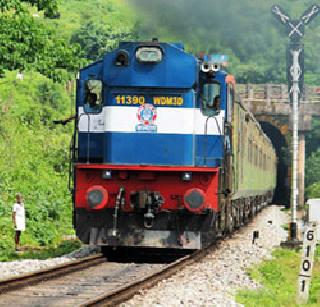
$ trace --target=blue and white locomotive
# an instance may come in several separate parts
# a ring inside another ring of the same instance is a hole
[[[198,58],[184,51],[183,45],[179,43],[161,43],[154,40],[150,42],[134,42],[120,43],[119,48],[106,54],[101,61],[96,62],[81,70],[77,84],[76,123],[73,160],[74,164],[74,186],[73,193],[76,233],[83,242],[103,246],[105,250],[118,247],[165,248],[193,250],[202,248],[215,240],[217,234],[229,231],[241,224],[254,214],[258,207],[258,200],[265,203],[271,200],[274,184],[271,180],[249,189],[241,189],[241,184],[235,182],[236,175],[245,164],[238,162],[240,155],[233,154],[239,143],[245,141],[235,130],[234,120],[235,112],[246,113],[246,122],[256,136],[256,144],[263,143],[269,156],[270,167],[274,168],[275,155],[270,141],[262,132],[258,124],[234,97],[235,79],[219,68],[221,64],[206,56]],[[263,174],[267,165],[256,166],[256,170]]]

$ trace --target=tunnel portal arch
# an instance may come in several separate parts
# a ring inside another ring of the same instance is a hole
[[[276,126],[279,126],[266,121],[260,121],[260,124],[264,132],[270,139],[275,149],[278,161],[277,166],[277,181],[273,201],[274,204],[285,205],[288,209],[290,206],[290,153],[287,140],[280,129]]]

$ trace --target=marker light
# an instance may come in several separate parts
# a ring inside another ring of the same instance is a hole
[[[112,174],[111,170],[104,170],[102,173],[102,178],[105,179],[111,179],[112,178]]]
[[[185,181],[191,181],[192,179],[192,173],[190,172],[184,172],[182,175],[182,180]]]
[[[162,51],[160,48],[156,47],[141,47],[137,49],[136,54],[136,58],[139,62],[146,63],[158,63],[162,61]]]

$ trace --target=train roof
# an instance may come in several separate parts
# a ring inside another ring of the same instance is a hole
[[[182,43],[134,42],[122,42],[116,50],[106,53],[102,60],[91,64],[80,71],[80,79],[88,79],[93,76],[103,80],[105,84],[111,87],[145,87],[174,88],[187,89],[192,88],[198,80],[198,61],[196,57],[184,51],[184,47]],[[138,59],[137,51],[142,48],[158,48],[162,53],[160,62],[144,62]],[[124,65],[119,65],[117,61],[121,56],[126,58]]]

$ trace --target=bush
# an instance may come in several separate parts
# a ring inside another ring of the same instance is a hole
[[[11,220],[11,214],[12,206],[15,200],[15,193],[20,192],[24,195],[27,220],[27,227],[22,236],[22,243],[32,245],[45,245],[57,243],[62,235],[68,233],[72,230],[71,217],[71,198],[67,187],[68,179],[68,151],[73,125],[57,126],[52,125],[53,120],[69,116],[70,97],[66,93],[65,86],[54,83],[49,79],[35,72],[26,73],[23,80],[16,80],[16,72],[6,72],[7,77],[0,83],[0,110],[1,114],[0,133],[3,140],[0,144],[0,190],[1,238],[0,249],[13,248],[13,226]]]

